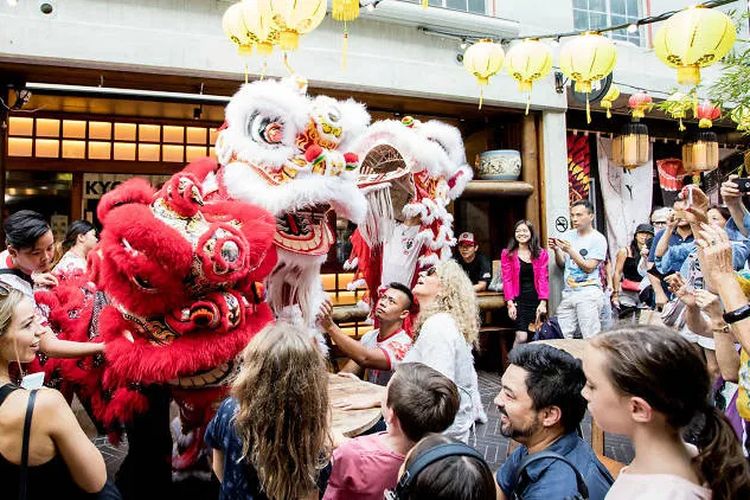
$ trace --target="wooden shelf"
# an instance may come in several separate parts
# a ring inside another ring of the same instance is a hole
[[[463,198],[494,197],[506,197],[510,196],[517,197],[527,197],[531,195],[534,189],[532,185],[526,182],[520,181],[503,181],[481,180],[472,180],[467,185],[461,196]]]

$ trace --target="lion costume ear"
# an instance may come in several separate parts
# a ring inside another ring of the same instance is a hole
[[[123,183],[115,189],[109,192],[102,197],[97,208],[97,214],[99,221],[103,223],[111,210],[120,206],[128,204],[136,204],[149,205],[152,201],[156,191],[147,180],[140,178],[133,178]]]

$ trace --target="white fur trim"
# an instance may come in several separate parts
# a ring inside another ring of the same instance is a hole
[[[453,201],[457,198],[462,194],[466,187],[469,181],[471,181],[473,177],[473,170],[467,165],[465,164],[460,166],[454,176],[457,175],[455,184],[449,191],[449,196]],[[459,172],[462,172],[462,175],[458,175]]]
[[[366,281],[363,279],[358,279],[356,280],[351,282],[347,284],[347,290],[352,291],[353,291],[366,288]]]
[[[356,256],[355,258],[350,260],[346,260],[343,265],[343,269],[347,271],[352,270],[356,270],[358,266],[358,259]]]
[[[418,261],[421,268],[433,266],[439,264],[439,257],[435,254],[429,254],[431,255],[426,255],[419,258]]]

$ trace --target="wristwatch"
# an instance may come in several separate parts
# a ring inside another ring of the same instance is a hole
[[[744,319],[750,317],[750,303],[749,303],[733,311],[725,312],[723,316],[724,321],[729,324],[735,323]]]

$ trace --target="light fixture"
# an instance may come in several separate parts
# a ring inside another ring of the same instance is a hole
[[[460,48],[465,51],[468,46],[466,39],[462,39],[462,43],[460,44]]]
[[[623,126],[620,134],[613,139],[611,149],[612,159],[612,163],[623,168],[628,169],[635,168],[648,162],[650,140],[647,125],[637,122],[632,122]]]
[[[637,32],[638,30],[638,25],[635,23],[631,23],[627,28],[627,32],[631,34],[633,34]]]

